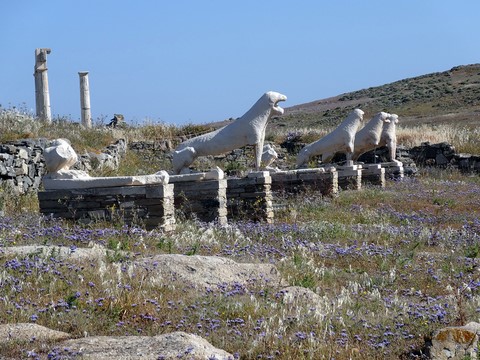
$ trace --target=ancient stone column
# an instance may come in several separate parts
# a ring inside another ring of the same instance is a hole
[[[89,128],[93,127],[92,126],[91,114],[90,103],[89,84],[88,75],[88,71],[78,72],[80,80],[80,92],[81,114],[81,123],[84,127]]]
[[[47,70],[47,54],[50,54],[51,49],[47,48],[37,48],[35,51],[35,65],[34,69],[35,85],[36,111],[36,116],[40,119],[51,123],[51,113],[49,93]]]

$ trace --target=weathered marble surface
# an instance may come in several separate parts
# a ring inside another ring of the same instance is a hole
[[[354,143],[355,135],[363,119],[364,112],[359,109],[354,109],[348,116],[335,130],[318,140],[305,146],[298,154],[296,163],[298,167],[302,167],[307,166],[309,159],[315,156],[321,155],[322,163],[329,163],[336,153],[345,153],[347,157],[347,160],[351,160],[354,149]]]
[[[255,164],[257,172],[260,168],[265,136],[265,131],[268,120],[273,116],[277,115],[281,115],[285,112],[277,103],[287,100],[286,96],[277,92],[269,91],[264,94],[243,116],[235,120],[231,123],[217,130],[188,140],[179,145],[174,152],[172,161],[174,173],[179,174],[192,163],[198,156],[219,155],[246,145],[255,145]]]

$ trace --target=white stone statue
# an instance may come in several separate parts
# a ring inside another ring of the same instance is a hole
[[[264,94],[242,117],[235,120],[224,127],[217,130],[188,140],[179,145],[174,151],[172,160],[174,173],[177,174],[188,171],[188,167],[198,156],[217,155],[248,145],[255,145],[255,164],[257,172],[260,169],[262,153],[267,122],[272,116],[278,115],[282,115],[284,111],[278,104],[281,101],[285,101],[287,97],[277,92],[269,91]]]
[[[46,168],[48,172],[52,173],[57,172],[61,170],[68,170],[77,162],[78,158],[77,154],[71,146],[69,140],[59,138],[50,142],[50,146],[45,149],[43,154],[45,159]]]
[[[354,152],[352,158],[354,160],[356,160],[364,153],[379,147],[380,140],[382,131],[384,124],[390,122],[389,118],[390,114],[383,112],[379,112],[361,129],[357,132],[355,136],[354,147]]]
[[[270,144],[266,144],[263,148],[262,159],[262,165],[268,170],[272,169],[271,164],[278,159],[278,154],[275,150],[274,146]]]
[[[364,112],[359,109],[354,109],[347,117],[337,128],[317,141],[307,145],[298,153],[296,163],[298,167],[306,167],[311,157],[321,155],[322,163],[329,163],[335,154],[336,153],[346,153],[347,161],[351,161],[354,148],[355,134],[363,119]]]
[[[76,189],[106,187],[127,186],[154,184],[168,184],[169,176],[165,170],[152,175],[108,177],[92,177],[84,171],[80,170],[70,170],[70,167],[75,164],[78,158],[77,154],[66,139],[57,139],[51,142],[51,146],[45,149],[44,154],[45,161],[48,172],[42,179],[45,190],[72,189]]]
[[[379,146],[386,146],[389,150],[389,160],[398,164],[402,163],[396,159],[396,149],[397,145],[396,130],[396,124],[399,122],[397,114],[391,114],[388,122],[384,124],[380,139]]]

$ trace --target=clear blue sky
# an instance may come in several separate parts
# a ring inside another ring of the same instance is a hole
[[[443,0],[319,0],[297,1],[244,0],[240,1],[214,0],[138,0],[134,1],[104,0],[69,1],[65,0],[0,0],[0,104],[4,107],[26,105],[28,109],[35,109],[33,68],[35,48],[47,47],[53,49],[47,60],[52,116],[69,116],[74,122],[80,119],[79,71],[89,71],[92,116],[94,120],[104,116],[109,120],[114,113],[122,113],[130,122],[143,123],[145,118],[170,124],[203,123],[242,116],[265,91],[274,90],[287,95],[286,107],[423,74],[447,70],[453,66],[480,63],[480,0],[447,1]]]

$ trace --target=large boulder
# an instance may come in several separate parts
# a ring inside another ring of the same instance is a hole
[[[271,264],[245,263],[238,263],[230,259],[212,256],[192,256],[173,254],[166,254],[164,255],[158,255],[136,261],[137,266],[143,266],[149,269],[151,276],[151,281],[161,284],[167,284],[173,281],[179,281],[197,287],[210,287],[218,285],[231,284],[240,284],[245,286],[249,284],[259,284],[261,285],[270,284],[274,286],[281,286],[285,284],[275,266]]]
[[[58,345],[64,348],[68,348],[70,353],[77,352],[85,359],[104,360],[102,359],[130,360],[139,359],[143,360],[170,359],[181,359],[198,360],[202,359],[233,360],[233,355],[223,350],[214,347],[207,341],[199,336],[182,332],[175,332],[151,337],[147,336],[120,336],[116,337],[104,336],[95,336],[65,341]]]
[[[37,341],[57,341],[70,339],[71,335],[67,333],[50,329],[33,323],[17,323],[15,324],[4,324],[0,325],[0,347],[13,341],[18,342],[30,342],[33,338]]]

